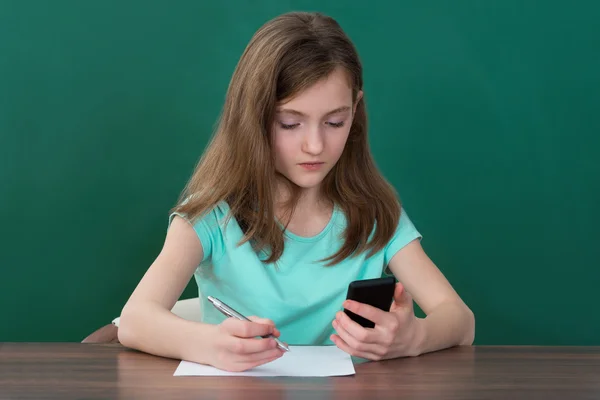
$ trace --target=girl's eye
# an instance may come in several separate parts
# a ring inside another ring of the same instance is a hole
[[[279,123],[281,128],[287,130],[292,130],[296,128],[300,125],[299,123],[287,124],[286,124],[282,122]],[[340,128],[344,126],[344,121],[339,121],[341,122],[327,122],[327,125],[334,128]]]
[[[280,123],[281,128],[283,129],[290,130],[295,128],[300,125],[298,124],[300,123],[291,124]]]

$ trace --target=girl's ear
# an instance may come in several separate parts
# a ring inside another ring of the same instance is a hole
[[[363,96],[363,92],[361,89],[357,94],[356,99],[353,106],[353,116],[356,112],[356,109],[358,104],[361,100]]]

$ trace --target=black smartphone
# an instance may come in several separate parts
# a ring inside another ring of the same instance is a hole
[[[386,277],[380,278],[353,281],[349,285],[347,294],[347,298],[358,302],[367,304],[385,311],[389,311],[393,298],[396,281],[395,277]],[[375,323],[344,308],[344,312],[354,321],[366,328],[373,328]]]

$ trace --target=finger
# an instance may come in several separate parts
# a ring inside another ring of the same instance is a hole
[[[336,319],[337,323],[343,327],[348,333],[361,342],[368,343],[377,343],[377,334],[375,330],[370,328],[366,328],[360,325],[351,319],[346,313],[340,311],[336,313]]]
[[[245,354],[237,357],[237,362],[242,363],[252,363],[268,359],[277,358],[283,355],[283,353],[280,349],[276,348],[271,350],[250,354]]]
[[[227,350],[233,353],[238,354],[249,354],[266,352],[271,350],[277,348],[277,344],[274,339],[270,338],[263,339],[257,338],[248,338],[230,337],[230,340],[226,344]]]
[[[271,320],[269,319],[261,318],[254,316],[250,316],[249,319],[254,322],[266,325],[270,325],[274,327],[273,335],[276,337],[280,337],[280,331],[275,327],[275,323]]]
[[[378,361],[382,359],[382,357],[376,354],[360,351],[354,349],[350,346],[338,335],[333,334],[329,337],[335,345],[343,351],[353,356],[360,357],[365,359]]]
[[[366,343],[362,342],[354,337],[349,333],[334,319],[333,324],[332,324],[338,335],[348,346],[350,348],[357,352],[375,354],[385,354],[385,348],[381,345],[370,343]]]
[[[243,371],[258,367],[258,366],[266,364],[271,362],[274,361],[282,356],[282,354],[274,356],[270,357],[269,357],[251,362],[246,362],[236,363],[236,366],[239,366],[238,370]]]
[[[398,282],[395,287],[394,296],[394,302],[398,305],[408,305],[412,306],[412,298],[405,288],[404,285],[399,282]]]
[[[248,317],[251,321],[263,324],[275,326],[274,322],[272,320],[264,318],[262,318],[254,316],[249,316],[251,317]]]
[[[353,300],[345,300],[343,304],[344,308],[371,321],[377,325],[382,325],[391,318],[393,318],[388,311],[384,311],[380,309],[367,304],[358,302]]]
[[[265,336],[271,334],[273,334],[275,329],[274,326],[266,324],[262,324],[250,321],[246,321],[238,320],[234,318],[228,318],[221,323],[221,327],[227,332],[232,335],[242,338],[250,338],[260,336]]]

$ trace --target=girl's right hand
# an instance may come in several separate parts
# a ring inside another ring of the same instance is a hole
[[[253,317],[249,317],[250,321],[244,321],[233,318],[228,318],[216,327],[217,331],[211,356],[210,364],[217,368],[232,372],[241,372],[270,362],[282,356],[284,352],[278,348],[274,338],[259,338],[271,334],[278,338],[280,333],[271,320]]]

